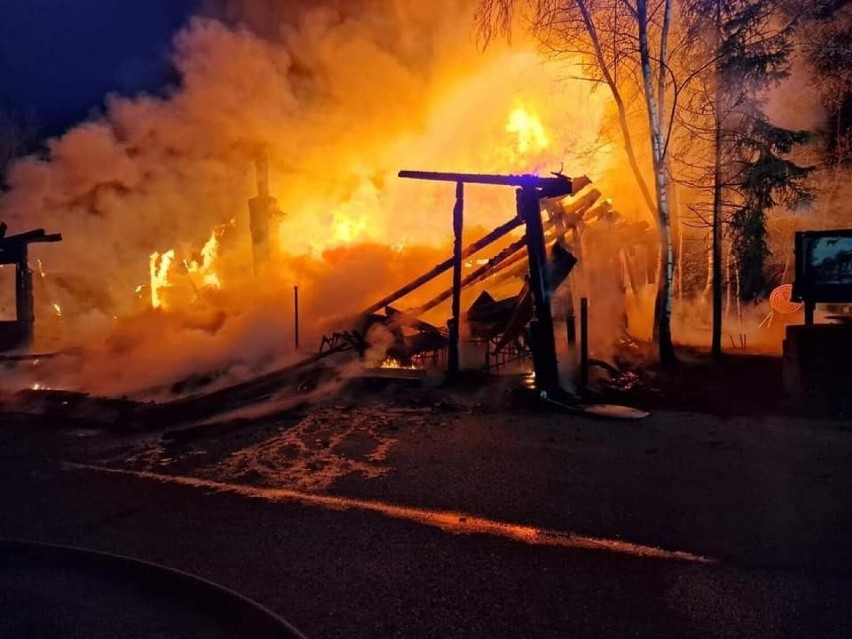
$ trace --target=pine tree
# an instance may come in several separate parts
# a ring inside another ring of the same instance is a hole
[[[740,130],[736,145],[737,154],[743,158],[739,180],[739,192],[743,203],[734,210],[730,220],[731,245],[739,277],[741,298],[747,302],[756,299],[767,293],[768,283],[764,271],[764,265],[770,253],[767,244],[767,211],[779,205],[796,208],[810,202],[813,196],[804,184],[812,168],[800,166],[785,157],[791,152],[794,146],[806,143],[810,137],[807,132],[787,130],[773,125],[758,113]]]
[[[730,157],[732,172],[729,177],[728,196],[734,198],[735,207],[729,221],[732,251],[740,284],[739,294],[743,300],[751,301],[767,293],[764,265],[768,256],[766,216],[770,209],[780,204],[793,208],[808,202],[812,196],[804,185],[811,168],[800,166],[787,158],[794,146],[808,142],[808,132],[787,130],[771,123],[764,110],[766,92],[788,77],[796,19],[789,20],[778,28],[773,25],[785,16],[779,14],[778,3],[771,0],[715,0],[721,11],[718,72],[718,88],[727,112],[722,115],[722,143],[729,148],[716,150]]]
[[[767,212],[778,204],[793,207],[806,203],[811,197],[805,183],[811,168],[799,166],[788,157],[792,150],[809,139],[809,133],[785,129],[771,122],[765,111],[766,93],[788,77],[798,15],[791,16],[773,0],[690,0],[684,6],[689,28],[695,72],[700,78],[682,122],[695,134],[701,131],[711,150],[706,167],[711,214],[712,242],[712,294],[713,328],[712,351],[715,357],[721,354],[723,269],[723,231],[727,228],[741,299],[752,300],[766,294],[768,286],[763,267],[770,252],[767,243]]]
[[[852,166],[852,43],[852,3],[848,0],[811,0],[808,4],[809,18],[804,27],[801,46],[804,59],[809,64],[814,88],[827,115],[824,129],[820,131],[824,142],[824,165],[841,169]]]

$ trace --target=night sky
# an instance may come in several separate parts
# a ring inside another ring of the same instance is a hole
[[[170,80],[168,55],[172,35],[187,21],[200,0],[0,0],[0,108],[35,120],[40,136],[54,135],[83,119],[94,109],[100,108],[107,92],[134,93],[143,90],[155,91]]]

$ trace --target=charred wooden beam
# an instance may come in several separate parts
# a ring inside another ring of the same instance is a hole
[[[580,343],[580,379],[583,387],[588,386],[589,376],[589,340],[588,327],[589,323],[588,314],[588,297],[582,297],[580,301],[580,328],[581,332]]]
[[[597,219],[606,217],[613,209],[613,206],[610,200],[606,200],[597,203],[585,212],[583,217],[585,222],[592,222]]]
[[[23,345],[30,345],[32,341],[34,325],[34,305],[32,273],[28,267],[26,247],[24,246],[21,259],[16,265],[16,321],[22,330],[23,340]]]
[[[375,303],[363,311],[362,314],[370,314],[395,302],[450,269],[454,263],[454,257],[450,257],[419,277]],[[467,247],[462,252],[462,258],[468,257],[498,240],[522,224],[522,220],[518,218],[513,218],[495,229]]]
[[[389,306],[385,308],[386,316],[390,321],[391,324],[414,329],[420,332],[429,333],[441,334],[441,331],[437,327],[410,314]]]
[[[28,264],[28,245],[34,243],[62,241],[61,233],[48,234],[41,228],[10,236],[6,235],[8,228],[5,223],[0,223],[0,264],[15,264],[15,300],[16,318],[14,322],[5,322],[12,334],[12,340],[0,339],[0,348],[4,349],[28,346],[32,343],[35,319],[32,273]]]
[[[464,195],[464,183],[460,181],[456,183],[456,199],[453,214],[453,231],[454,235],[452,301],[452,316],[449,327],[448,373],[453,376],[459,372],[460,364],[459,348],[461,313],[461,285],[463,262],[462,236],[463,230]]]
[[[0,249],[6,250],[25,245],[35,243],[49,243],[62,241],[62,235],[58,233],[50,234],[46,234],[44,229],[38,229],[11,236],[0,235]]]
[[[542,200],[574,194],[575,190],[572,179],[558,173],[548,178],[531,175],[491,175],[403,171],[398,176],[405,178],[463,183],[489,184],[518,187],[516,191],[516,208],[518,216],[525,223],[526,231],[523,241],[527,246],[529,269],[529,285],[534,301],[534,321],[530,323],[530,328],[537,389],[557,389],[559,381],[550,300],[551,292],[545,244],[545,232],[542,220]],[[466,278],[468,285],[500,263],[493,258],[487,264]],[[585,186],[590,182],[587,178],[579,181]],[[453,288],[457,294],[461,287],[457,284]],[[417,311],[424,311],[428,304]]]
[[[47,234],[42,237],[34,239],[29,241],[29,243],[51,243],[63,241],[63,237],[61,233],[55,233],[53,234]]]
[[[522,238],[509,245],[483,265],[462,279],[460,283],[462,288],[472,285],[484,279],[493,272],[505,267],[509,264],[502,264],[510,258],[513,258],[513,262],[518,260],[514,256],[522,250],[526,244],[526,239]],[[437,306],[452,296],[453,288],[450,287],[439,294],[419,307],[407,312],[412,315],[420,315]]]
[[[3,241],[5,243],[26,243],[31,242],[46,236],[46,231],[42,228],[41,228],[10,236],[4,236]]]
[[[569,215],[574,214],[580,214],[590,207],[594,205],[601,196],[601,192],[596,189],[590,189],[589,191],[572,200],[562,200],[561,205],[565,213]]]
[[[497,281],[502,282],[515,277],[522,277],[529,267],[525,264],[520,264],[529,257],[525,246],[518,252],[510,257],[502,264],[498,270],[493,273],[489,273],[486,277],[499,273],[500,275]],[[545,240],[548,244],[557,237],[558,231],[553,228],[554,224],[551,222],[545,222],[544,226],[545,230]]]
[[[550,177],[542,177],[535,175],[507,175],[485,174],[451,173],[403,170],[399,172],[398,177],[403,178],[433,181],[445,181],[459,183],[465,183],[520,187],[520,188],[536,190],[539,197],[555,197],[569,195],[574,192],[572,178],[559,174],[555,174]]]
[[[462,288],[476,284],[498,273],[503,272],[526,259],[528,254],[524,238],[508,246],[492,258],[484,265],[470,274],[462,280]],[[411,313],[425,313],[450,297],[453,290],[449,287],[417,309],[407,311]],[[554,222],[547,221],[543,224],[545,231],[545,237],[548,242],[554,237]],[[525,265],[520,270],[528,270]]]
[[[554,331],[551,309],[551,276],[547,266],[548,260],[545,241],[545,232],[542,221],[540,199],[538,193],[531,189],[522,188],[517,191],[517,210],[526,223],[526,239],[529,258],[529,269],[530,273],[529,286],[533,297],[535,318],[530,324],[530,335],[536,379],[535,384],[538,389],[552,390],[558,387],[559,378]]]

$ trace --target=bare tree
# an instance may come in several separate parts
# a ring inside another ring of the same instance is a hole
[[[574,56],[586,79],[602,83],[609,88],[617,109],[619,123],[629,164],[648,208],[656,215],[660,239],[660,274],[654,313],[654,336],[659,348],[660,362],[669,363],[675,360],[671,330],[672,298],[674,259],[669,194],[669,174],[668,151],[673,119],[671,115],[679,90],[670,64],[673,0],[481,0],[475,17],[486,42],[496,34],[509,33],[517,3],[530,10],[533,30],[544,47],[555,53]],[[641,167],[634,138],[635,128],[628,116],[626,90],[637,91],[642,96],[647,117],[654,180],[652,193]]]
[[[0,110],[0,189],[4,182],[9,168],[15,159],[30,151],[37,138],[37,131],[34,121],[30,118],[20,117],[10,112]]]

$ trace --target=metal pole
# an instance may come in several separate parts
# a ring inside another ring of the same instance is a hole
[[[464,186],[463,182],[456,182],[456,199],[453,214],[453,230],[454,234],[453,269],[452,317],[449,328],[448,369],[449,375],[456,375],[460,368],[459,350],[461,303],[461,286],[463,262],[462,234],[463,228],[464,196]]]
[[[580,316],[581,345],[580,358],[580,374],[581,384],[584,388],[588,385],[589,375],[589,357],[588,334],[588,298],[582,296],[581,301]]]
[[[298,350],[299,348],[299,288],[297,285],[293,287],[294,293],[294,341],[295,349]]]

